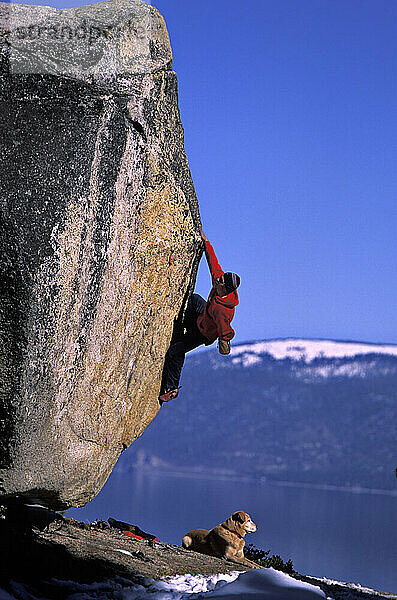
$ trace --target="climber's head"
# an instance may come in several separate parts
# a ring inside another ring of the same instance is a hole
[[[229,272],[225,272],[222,276],[215,280],[215,290],[217,295],[222,297],[227,295],[236,289],[240,284],[240,278],[237,274]]]

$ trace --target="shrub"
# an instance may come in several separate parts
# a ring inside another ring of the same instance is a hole
[[[248,559],[253,561],[267,568],[271,567],[277,570],[290,574],[294,573],[292,560],[288,559],[285,563],[279,555],[275,555],[269,556],[270,550],[265,551],[261,549],[256,548],[253,544],[249,544],[245,549],[244,554]]]

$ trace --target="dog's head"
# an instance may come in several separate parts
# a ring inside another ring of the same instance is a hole
[[[257,528],[255,524],[251,519],[248,513],[241,511],[237,511],[231,515],[222,525],[228,529],[237,533],[242,536],[243,536],[247,533],[255,532]]]

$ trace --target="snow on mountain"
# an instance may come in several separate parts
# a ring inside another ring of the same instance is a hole
[[[397,345],[381,345],[351,342],[324,340],[296,339],[291,338],[276,340],[255,342],[233,346],[231,352],[231,363],[238,364],[246,367],[261,363],[264,356],[269,355],[277,360],[289,359],[296,362],[309,364],[316,359],[343,359],[372,354],[397,356]],[[332,368],[322,367],[324,376],[330,376]],[[341,366],[341,375],[350,375],[349,369]],[[318,374],[321,376],[321,370]]]
[[[294,365],[292,369],[296,377],[306,381],[313,378],[320,379],[325,379],[333,377],[364,378],[375,374],[378,376],[383,376],[396,373],[397,369],[396,367],[379,366],[378,361],[371,361],[364,364],[359,363],[337,364],[331,364],[320,366],[309,366],[302,367]]]

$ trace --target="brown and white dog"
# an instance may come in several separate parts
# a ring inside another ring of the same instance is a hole
[[[189,532],[183,537],[182,546],[187,549],[213,556],[222,558],[226,558],[234,562],[253,568],[262,568],[258,564],[245,558],[243,551],[245,544],[244,538],[245,534],[255,532],[257,528],[247,513],[243,511],[237,511],[230,516],[227,520],[210,530],[200,529],[196,529]]]

